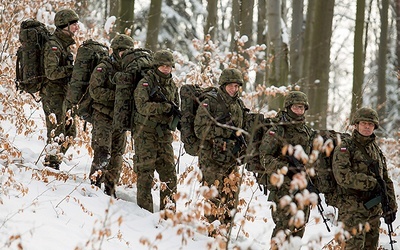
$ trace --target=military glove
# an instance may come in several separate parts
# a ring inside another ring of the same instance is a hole
[[[386,224],[390,224],[394,222],[396,218],[396,215],[397,211],[391,211],[387,213],[383,216],[384,218],[384,220]]]

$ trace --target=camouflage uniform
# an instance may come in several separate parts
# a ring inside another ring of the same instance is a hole
[[[68,83],[72,74],[73,66],[73,57],[69,46],[75,44],[72,33],[65,33],[62,29],[70,24],[75,23],[79,20],[78,14],[71,10],[62,10],[56,13],[55,20],[55,24],[57,28],[44,47],[44,64],[46,79],[42,87],[40,94],[44,112],[46,117],[47,137],[47,144],[50,144],[53,140],[58,142],[61,146],[61,153],[64,153],[68,150],[69,144],[63,144],[63,140],[58,136],[62,135],[75,138],[76,134],[75,125],[72,118],[66,116],[67,110],[71,109],[72,105],[66,100],[66,95]],[[61,160],[56,155],[48,154],[45,160],[45,164],[58,170]],[[53,124],[50,119],[51,114],[55,115],[57,123]]]
[[[358,130],[354,130],[352,136],[343,140],[341,144],[336,147],[334,151],[332,168],[336,180],[339,186],[339,190],[340,196],[336,206],[339,208],[339,215],[338,220],[344,223],[345,229],[352,233],[352,237],[346,241],[346,249],[378,249],[380,221],[383,207],[379,204],[368,209],[364,207],[364,203],[373,198],[379,193],[377,180],[371,169],[368,159],[361,148],[363,147],[370,158],[377,161],[379,165],[379,172],[386,184],[391,211],[394,211],[394,217],[397,210],[397,206],[395,196],[393,184],[392,180],[389,178],[385,158],[375,140],[375,134],[368,136],[363,136]],[[368,108],[361,108],[355,112],[352,124],[357,124],[361,121],[366,121],[374,123],[377,129],[379,125],[377,113],[373,110]],[[354,229],[359,229],[361,225],[365,225],[368,222],[370,226],[370,230],[362,230],[353,235]]]
[[[104,181],[106,194],[115,196],[115,187],[118,183],[123,162],[122,156],[125,152],[126,140],[126,133],[123,131],[118,131],[113,128],[113,120],[115,96],[115,92],[116,86],[112,79],[115,73],[120,70],[121,60],[119,52],[134,47],[134,42],[131,37],[124,35],[117,35],[110,44],[113,50],[113,54],[109,57],[104,58],[94,70],[91,76],[89,84],[89,92],[93,100],[92,135],[92,147],[94,151],[94,155],[90,173],[92,183],[100,187]],[[97,176],[92,176],[97,170],[101,170],[102,173],[97,172]]]
[[[276,225],[272,234],[272,239],[281,230],[289,230],[291,236],[297,236],[302,237],[304,233],[304,227],[297,228],[289,222],[291,218],[289,206],[280,207],[279,202],[282,197],[288,195],[293,198],[295,194],[303,190],[290,190],[290,185],[293,175],[301,171],[301,169],[295,169],[282,153],[282,148],[289,144],[293,146],[300,145],[306,154],[310,154],[312,149],[312,142],[316,133],[306,124],[304,115],[298,116],[291,111],[292,104],[301,104],[305,105],[305,111],[309,106],[306,95],[299,91],[292,91],[286,96],[284,105],[287,111],[280,111],[273,120],[274,125],[264,134],[260,148],[260,154],[261,164],[265,167],[268,181],[267,187],[270,192],[268,200],[275,202],[276,206],[276,210],[272,210],[272,216]],[[284,176],[283,184],[279,187],[272,184],[270,177],[274,173],[285,166],[289,168],[288,174]],[[308,221],[310,209],[308,205],[299,204],[293,199],[299,210],[303,210],[305,217],[305,221]]]
[[[235,187],[230,187],[231,191],[227,192],[224,190],[224,180],[232,173],[237,173],[237,167],[242,164],[243,159],[239,159],[245,150],[244,145],[240,144],[235,135],[235,131],[218,125],[216,121],[222,124],[227,124],[239,128],[243,128],[245,118],[248,112],[238,94],[232,98],[226,91],[226,85],[232,83],[236,83],[242,86],[243,80],[241,72],[236,69],[225,69],[222,73],[219,82],[221,87],[208,93],[206,98],[201,103],[196,113],[194,124],[194,130],[197,137],[202,140],[199,156],[199,164],[202,172],[204,184],[211,186],[217,184],[218,195],[210,201],[217,207],[207,218],[210,223],[218,219],[224,224],[231,222],[230,210],[234,208],[236,190]],[[236,186],[240,183],[231,184]],[[229,183],[225,184],[229,187]]]
[[[164,50],[154,53],[154,69],[149,70],[142,80],[138,84],[134,92],[134,96],[136,108],[134,133],[135,145],[135,154],[134,161],[137,172],[137,202],[139,206],[153,213],[153,201],[151,192],[153,185],[154,171],[156,170],[159,175],[160,181],[167,186],[160,186],[160,210],[166,209],[166,198],[172,199],[171,195],[176,191],[177,179],[174,160],[174,154],[172,144],[173,138],[170,124],[173,119],[172,111],[173,107],[170,102],[172,102],[178,105],[179,101],[178,89],[170,74],[166,75],[158,70],[158,66],[165,65],[173,66],[174,62],[173,57],[171,52]]]

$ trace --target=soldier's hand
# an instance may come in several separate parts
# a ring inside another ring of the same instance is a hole
[[[384,218],[384,220],[386,224],[390,224],[394,222],[396,218],[396,215],[397,211],[391,211],[389,212],[383,216]]]

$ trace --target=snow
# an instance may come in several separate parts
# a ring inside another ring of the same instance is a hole
[[[22,153],[22,157],[11,163],[4,162],[0,167],[2,173],[0,177],[0,207],[0,249],[26,249],[30,250],[57,249],[100,249],[104,250],[125,249],[224,249],[225,246],[221,239],[208,237],[206,233],[198,230],[204,223],[196,217],[196,208],[201,202],[201,193],[208,190],[197,181],[202,177],[197,168],[197,158],[183,153],[179,140],[173,143],[176,159],[179,159],[179,177],[184,177],[177,188],[181,197],[177,203],[177,213],[181,217],[173,216],[162,219],[157,205],[158,195],[154,189],[153,194],[155,202],[155,214],[139,208],[136,203],[136,186],[118,186],[116,199],[110,198],[99,189],[91,185],[87,177],[90,169],[91,158],[85,148],[70,148],[66,155],[71,157],[65,158],[59,171],[44,168],[42,164],[43,159],[40,155],[45,145],[43,140],[36,139],[45,136],[45,130],[42,129],[28,136],[17,135],[10,124],[4,122],[0,125],[8,134],[13,146]],[[249,209],[241,209],[235,216],[235,222],[245,221],[234,227],[231,233],[231,239],[228,244],[228,249],[269,249],[271,233],[274,227],[270,211],[270,204],[258,185],[247,182],[241,187],[241,197],[246,200]],[[331,232],[328,232],[316,208],[313,208],[303,239],[296,239],[283,249],[320,249],[333,239],[335,233],[340,231],[340,228],[328,222]],[[325,217],[333,219],[338,211],[323,204]],[[390,249],[388,236],[382,231],[379,243],[386,249]],[[39,128],[43,117],[40,110],[33,113]],[[399,235],[399,219],[393,223],[394,232]],[[392,176],[398,176],[399,171],[393,167]],[[304,220],[304,214],[297,213],[298,220]],[[245,170],[245,174],[250,181],[253,176]],[[397,195],[400,191],[397,180],[395,180]],[[387,225],[382,222],[381,228],[387,231]],[[400,237],[395,235],[394,239],[400,242]],[[394,249],[399,249],[398,243]],[[189,168],[193,170],[184,172]]]

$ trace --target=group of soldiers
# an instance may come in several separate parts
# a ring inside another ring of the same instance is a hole
[[[339,221],[343,222],[347,231],[369,223],[370,229],[364,228],[346,240],[346,249],[377,249],[379,236],[380,216],[384,217],[386,222],[393,222],[396,217],[397,207],[393,184],[388,175],[386,161],[375,140],[374,130],[379,127],[379,119],[375,110],[368,108],[361,108],[353,115],[352,124],[354,128],[352,136],[343,140],[334,150],[333,172],[342,193],[337,204],[332,204],[339,208]],[[160,209],[175,209],[173,195],[177,190],[177,180],[172,143],[175,126],[170,126],[179,112],[179,101],[178,89],[171,75],[174,65],[173,54],[167,50],[161,50],[154,53],[154,61],[153,66],[139,83],[134,92],[135,107],[136,107],[134,131],[135,153],[134,162],[137,173],[137,205],[153,213],[153,201],[151,192],[154,182],[154,171],[158,172],[160,180]],[[248,141],[242,136],[251,114],[239,97],[240,89],[244,82],[241,72],[236,69],[228,68],[223,70],[218,83],[219,87],[209,93],[199,106],[194,121],[194,130],[196,135],[202,142],[198,160],[203,179],[203,184],[217,187],[218,195],[210,200],[213,207],[212,212],[205,216],[211,224],[215,219],[226,225],[233,224],[231,210],[235,207],[239,182],[234,179],[240,177],[239,167],[244,162]],[[272,119],[273,125],[263,133],[258,152],[260,156],[259,162],[267,179],[268,199],[276,204],[272,209],[272,217],[276,225],[272,235],[271,247],[277,249],[281,243],[277,239],[283,235],[285,240],[303,236],[305,226],[293,223],[290,204],[280,205],[281,199],[288,196],[304,214],[305,222],[309,218],[310,206],[302,204],[294,198],[296,194],[305,191],[306,187],[297,189],[294,193],[291,182],[305,171],[293,165],[283,152],[291,145],[309,155],[313,148],[313,141],[319,134],[306,124],[305,113],[310,107],[306,94],[299,91],[290,91],[285,98],[283,109]],[[125,50],[133,48],[134,42],[130,36],[118,35],[111,42],[112,54],[97,65],[90,78],[89,92],[93,100],[92,145],[94,156],[90,172],[92,184],[100,187],[104,183],[104,193],[115,197],[115,189],[119,179],[122,166],[122,156],[125,150],[126,134],[112,128],[116,85],[112,81],[112,75],[121,70],[121,61]],[[68,140],[62,137],[74,136],[75,128],[73,121],[66,115],[69,108],[65,95],[73,64],[69,46],[74,44],[74,34],[78,29],[78,16],[72,9],[56,12],[54,39],[48,43],[45,55],[45,72],[48,79],[41,92],[43,106],[46,116],[48,144],[53,142],[57,137],[64,153],[68,148]],[[368,209],[363,205],[365,200],[380,192],[382,187],[377,183],[378,176],[385,181],[391,210],[383,215],[380,203]],[[45,165],[58,169],[62,160],[49,154],[45,160]],[[283,173],[283,182],[278,185],[270,178],[277,173]],[[371,171],[370,160],[375,162],[379,172]],[[50,114],[55,114],[58,123],[51,122]],[[232,181],[225,181],[227,177]]]

